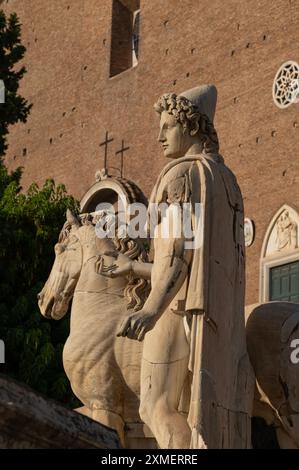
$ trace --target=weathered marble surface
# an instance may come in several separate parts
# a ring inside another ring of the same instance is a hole
[[[279,444],[281,448],[299,448],[299,363],[291,363],[292,341],[299,339],[299,305],[291,302],[269,302],[255,307],[248,319],[246,327],[248,352],[256,377],[256,390],[252,415],[264,418],[267,424],[275,426]]]
[[[125,253],[131,261],[147,259],[143,247],[137,240],[112,238],[98,238],[95,227],[98,219],[110,223],[109,215],[105,213],[95,215],[85,214],[77,218],[68,210],[67,220],[60,234],[58,242],[55,246],[55,260],[48,280],[39,295],[39,305],[41,312],[46,318],[58,320],[66,314],[72,298],[70,333],[63,350],[63,365],[74,392],[84,406],[80,411],[100,423],[118,431],[123,447],[129,447],[127,432],[128,425],[139,428],[142,423],[139,416],[140,369],[142,344],[116,336],[119,321],[127,316],[127,308],[134,311],[142,305],[147,292],[147,281],[136,278],[132,279],[124,278],[109,279],[97,272],[97,267],[101,262],[103,253],[110,252]],[[109,256],[109,263],[113,262],[114,258]],[[142,440],[145,436],[141,433],[138,437]]]
[[[120,443],[116,432],[74,411],[68,409],[53,401],[38,394],[31,389],[5,376],[0,375],[0,449],[27,449],[31,448],[40,449],[84,449],[116,449],[120,448]]]
[[[254,384],[246,348],[244,312],[245,270],[244,254],[243,205],[242,196],[235,177],[219,153],[219,142],[213,122],[216,108],[217,92],[213,85],[203,85],[177,95],[173,93],[163,94],[154,106],[160,117],[160,130],[158,139],[169,162],[161,171],[151,195],[150,204],[167,206],[165,215],[160,208],[153,244],[154,248],[153,263],[142,269],[145,277],[151,279],[151,290],[142,308],[124,319],[118,335],[143,342],[140,390],[140,416],[151,430],[161,448],[250,448],[250,415],[253,399]],[[102,274],[109,275],[116,277],[126,274],[125,264],[119,258],[116,263],[107,259]],[[182,210],[188,208],[192,227],[192,235],[186,235]],[[142,264],[135,261],[131,268],[134,275],[141,275]],[[162,231],[165,220],[169,230],[167,235]]]
[[[161,117],[159,138],[165,157],[171,160],[159,175],[150,200],[154,204],[167,204],[166,215],[159,214],[153,245],[153,263],[149,262],[133,239],[97,239],[91,214],[82,214],[80,220],[69,212],[55,249],[56,258],[48,281],[40,294],[39,305],[43,315],[56,320],[65,315],[72,297],[71,332],[64,349],[64,367],[75,393],[85,406],[79,412],[118,431],[121,442],[126,447],[137,445],[135,440],[151,439],[150,444],[155,445],[154,436],[160,448],[249,448],[251,444],[251,416],[262,417],[276,428],[280,447],[298,447],[298,371],[289,365],[288,342],[299,326],[298,307],[281,303],[257,307],[247,322],[247,340],[251,361],[256,377],[256,387],[247,351],[244,312],[245,274],[244,217],[242,196],[236,179],[219,153],[219,142],[213,122],[217,95],[215,86],[202,86],[177,95],[170,93],[161,96],[154,107]],[[290,210],[280,213],[275,229],[269,239],[275,250],[289,252],[297,247],[297,223]],[[164,237],[162,227],[163,218],[172,229],[181,218],[174,209],[185,205],[189,204],[193,238],[183,232]],[[201,213],[198,221],[195,208],[200,205]],[[151,287],[149,294],[146,288],[149,279]],[[195,243],[187,248],[191,239]]]

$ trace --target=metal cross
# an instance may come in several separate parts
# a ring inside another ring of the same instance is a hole
[[[104,157],[104,168],[107,169],[107,164],[108,148],[108,144],[112,142],[114,140],[113,138],[109,138],[109,133],[110,132],[106,131],[105,141],[99,144],[100,148],[101,146],[105,146]]]
[[[114,154],[117,154],[115,155],[121,154],[121,177],[123,177],[123,163],[124,153],[125,151],[129,150],[130,147],[125,147],[124,144],[124,140],[122,140],[122,148]]]

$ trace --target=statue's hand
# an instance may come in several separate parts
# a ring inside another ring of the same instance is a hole
[[[132,261],[129,257],[118,252],[106,252],[98,258],[95,264],[95,269],[97,273],[110,278],[122,277],[127,275],[132,272]],[[111,257],[114,258],[115,262],[111,264]]]
[[[152,329],[155,325],[159,317],[156,313],[149,312],[143,309],[142,309],[137,312],[124,319],[120,325],[120,328],[116,336],[126,336],[131,339],[142,341],[146,333]]]

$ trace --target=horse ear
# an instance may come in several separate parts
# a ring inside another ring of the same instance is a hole
[[[76,216],[72,213],[70,209],[67,209],[66,216],[67,222],[72,226],[80,227],[80,223]]]

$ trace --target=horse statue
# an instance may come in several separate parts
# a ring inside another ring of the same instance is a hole
[[[55,260],[49,277],[39,296],[39,306],[42,314],[47,318],[59,320],[67,313],[72,298],[70,334],[66,342],[63,353],[64,368],[75,394],[85,406],[80,411],[95,420],[116,430],[123,446],[128,447],[125,435],[125,423],[141,423],[139,415],[140,371],[142,343],[122,337],[116,337],[117,327],[130,309],[140,310],[148,293],[148,284],[145,280],[125,277],[110,278],[101,274],[98,266],[104,253],[106,263],[110,263],[107,254],[116,251],[124,256],[144,262],[147,256],[140,242],[127,238],[98,238],[95,227],[98,218],[107,216],[86,214],[78,218],[68,211],[67,219],[55,248]],[[253,308],[246,325],[248,352],[255,376],[256,384],[252,408],[252,415],[263,419],[275,428],[280,448],[299,448],[299,363],[295,364],[290,360],[292,340],[299,340],[299,305],[291,302],[269,302]],[[116,260],[111,256],[111,265]]]
[[[247,321],[246,328],[248,353],[255,374],[256,382],[252,416],[263,418],[267,424],[274,427],[278,443],[280,448],[299,448],[299,358],[297,360],[295,347],[297,344],[297,351],[299,356],[299,305],[291,302],[269,302],[260,305],[253,309]]]
[[[107,213],[94,216],[86,214],[77,219],[68,209],[66,222],[60,234],[58,242],[55,246],[55,260],[49,277],[44,287],[38,296],[40,312],[47,318],[59,320],[67,313],[72,298],[70,333],[63,350],[63,365],[74,392],[84,405],[79,411],[95,420],[117,431],[123,446],[125,446],[125,423],[140,423],[139,412],[139,379],[142,347],[141,343],[124,338],[116,338],[117,326],[127,313],[127,309],[140,310],[147,295],[148,284],[145,280],[124,278],[110,279],[97,273],[95,268],[103,253],[117,251],[126,255],[133,260],[146,261],[146,253],[141,243],[129,238],[99,238],[94,227],[101,217],[107,217]]]

